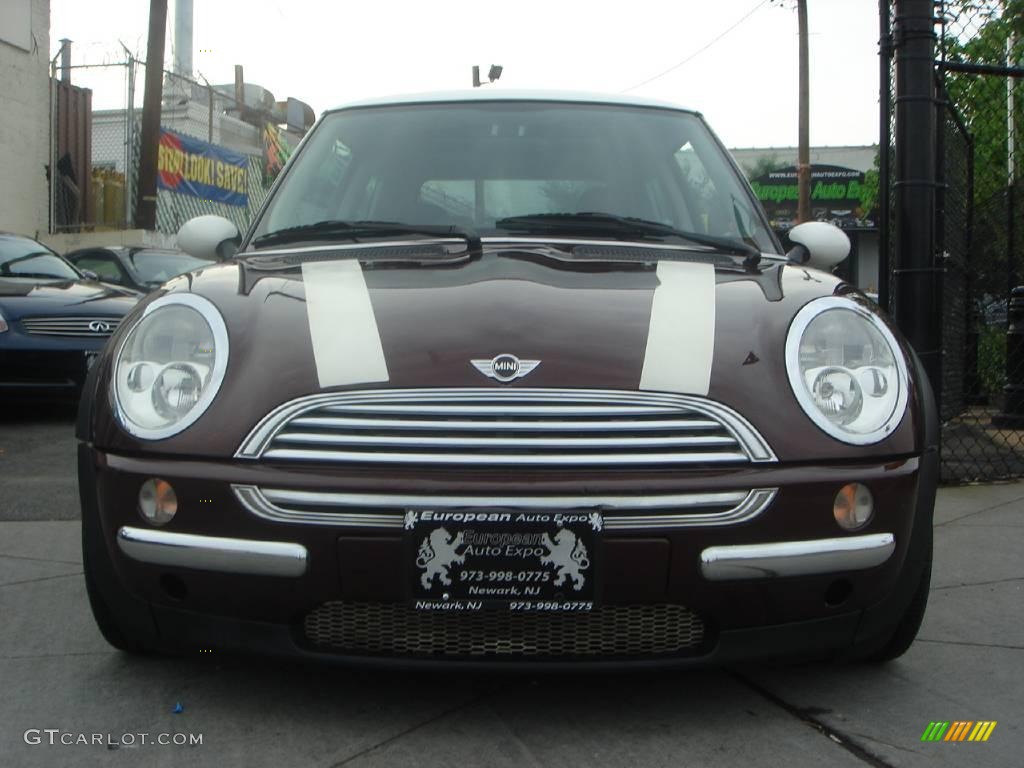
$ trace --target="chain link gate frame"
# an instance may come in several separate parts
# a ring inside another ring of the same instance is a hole
[[[927,100],[934,111],[934,136],[922,144],[932,156],[934,175],[934,249],[928,269],[936,274],[935,290],[942,311],[933,322],[940,354],[932,373],[942,424],[942,480],[947,483],[986,481],[1024,476],[1024,292],[1016,303],[1009,298],[1024,272],[1024,257],[1017,255],[1024,243],[1024,193],[1019,166],[1020,133],[1024,123],[1024,67],[1024,0],[935,0],[930,18],[912,20],[934,26],[933,98]],[[880,302],[889,310],[895,309],[892,283],[900,278],[902,254],[897,252],[895,232],[906,219],[906,192],[897,180],[903,153],[916,151],[897,140],[907,136],[906,111],[897,109],[900,47],[907,44],[901,33],[914,4],[903,0],[880,0],[880,272]]]

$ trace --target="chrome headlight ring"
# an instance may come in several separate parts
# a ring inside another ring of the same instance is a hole
[[[840,442],[855,445],[870,445],[881,441],[893,433],[905,414],[909,395],[909,374],[904,354],[893,333],[878,315],[850,299],[839,297],[825,297],[810,301],[796,313],[787,335],[785,350],[787,374],[792,391],[803,411],[822,430]]]
[[[226,373],[229,356],[228,334],[223,318],[213,303],[199,295],[174,293],[163,296],[150,303],[123,338],[114,360],[110,390],[111,401],[118,422],[130,435],[147,440],[161,440],[180,433],[200,418],[216,397]],[[160,335],[160,322],[176,324],[168,310],[183,308],[188,311],[177,318],[178,329],[192,325],[194,339],[174,335],[171,327]],[[156,337],[151,350],[146,350],[148,337]]]

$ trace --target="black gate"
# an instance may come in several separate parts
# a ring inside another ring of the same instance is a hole
[[[880,298],[901,323],[912,327],[909,334],[928,368],[939,402],[942,425],[942,476],[948,483],[1024,476],[1024,400],[1014,396],[1014,384],[1024,388],[1024,361],[1007,354],[1008,331],[1019,331],[1024,340],[1024,299],[1016,326],[1009,298],[1024,272],[1024,171],[1019,138],[1024,125],[1024,0],[881,0],[882,111],[880,167],[882,255],[889,278]],[[919,220],[924,198],[931,225],[922,238],[931,251],[913,263],[906,248],[911,216]],[[920,51],[931,49],[932,66],[919,67]],[[931,40],[921,41],[930,28]]]

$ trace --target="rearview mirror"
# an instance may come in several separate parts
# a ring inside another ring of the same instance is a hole
[[[799,224],[789,230],[787,234],[790,241],[797,245],[787,254],[791,260],[802,263],[808,262],[814,267],[828,271],[844,260],[849,254],[851,247],[850,241],[845,232],[830,223],[814,221]]]
[[[232,257],[237,250],[241,236],[236,226],[226,218],[215,215],[203,215],[189,220],[179,230],[177,237],[177,247],[196,258],[211,260],[224,260]]]

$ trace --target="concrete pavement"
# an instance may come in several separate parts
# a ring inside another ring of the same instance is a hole
[[[210,656],[181,659],[125,656],[106,646],[91,620],[82,579],[74,489],[71,425],[65,416],[0,422],[0,766],[256,766],[778,766],[1013,766],[1024,765],[1024,483],[942,489],[939,495],[932,597],[920,638],[903,658],[886,666],[743,667],[668,674],[530,677],[362,672],[253,659]],[[998,720],[988,743],[921,743],[921,735],[930,720]],[[154,741],[162,734],[201,735],[202,745],[141,744],[141,734]],[[80,734],[101,734],[104,744],[60,744],[61,735],[76,741]],[[51,746],[45,729],[58,729]]]

